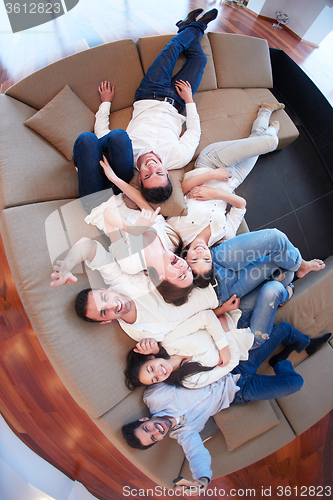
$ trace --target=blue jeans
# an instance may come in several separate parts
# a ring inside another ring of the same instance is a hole
[[[246,361],[240,361],[239,365],[231,373],[241,375],[236,385],[241,388],[237,393],[232,403],[243,403],[251,401],[280,398],[291,394],[301,389],[303,384],[303,380],[301,376],[295,372],[290,361],[286,360],[277,363],[274,368],[275,376],[255,374],[260,365],[281,343],[287,346],[291,344],[297,343],[295,351],[300,352],[309,345],[310,339],[308,336],[304,335],[294,328],[287,322],[283,322],[273,328],[272,332],[269,339],[257,349],[249,351],[249,359]]]
[[[282,270],[296,271],[300,267],[302,259],[301,255],[298,249],[292,245],[285,234],[276,229],[267,229],[246,233],[235,237],[215,247],[211,250],[217,283],[215,290],[217,294],[220,306],[234,294],[241,298],[261,284],[271,276],[275,271]]]
[[[238,328],[244,328],[249,326],[254,335],[254,343],[251,349],[256,348],[264,342],[267,335],[269,336],[273,328],[277,307],[282,303],[288,300],[289,296],[286,286],[291,283],[295,274],[291,271],[285,272],[285,277],[280,281],[269,280],[256,288],[241,299],[239,309],[243,312],[238,322]]]
[[[206,26],[199,21],[195,21],[181,31],[169,42],[150,67],[141,82],[139,87],[136,91],[135,100],[147,99],[151,99],[155,97],[168,97],[172,98],[182,106],[186,105],[179,95],[174,84],[178,80],[188,81],[191,85],[193,95],[195,93],[201,81],[207,59],[201,47],[199,41],[203,34]],[[176,75],[172,77],[173,70],[179,56],[183,51],[186,60],[183,66]]]
[[[124,130],[117,129],[111,131],[99,140],[94,133],[88,132],[83,133],[76,139],[73,150],[74,162],[78,170],[79,192],[83,206],[89,212],[95,207],[110,198],[111,194],[117,194],[120,192],[119,188],[109,181],[105,175],[102,167],[99,163],[104,154],[116,175],[128,183],[132,179],[134,172],[134,165],[132,145],[131,141],[128,135]]]

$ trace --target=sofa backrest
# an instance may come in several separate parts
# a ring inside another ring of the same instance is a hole
[[[137,44],[143,68],[145,73],[154,61],[155,59],[174,35],[164,35],[139,38]],[[217,89],[216,77],[212,52],[208,37],[207,35],[203,35],[200,41],[203,51],[207,58],[207,62],[201,82],[198,91],[212,90]],[[185,60],[185,56],[181,56],[176,63],[173,74],[174,75],[180,70]]]
[[[273,88],[272,71],[268,43],[263,39],[241,35],[221,33],[209,33],[208,35],[213,55],[218,87],[221,88]]]
[[[78,266],[73,271],[78,279],[78,283],[52,288],[50,285],[53,262],[64,257],[71,246],[83,236],[94,238],[100,238],[97,228],[84,222],[85,212],[79,199],[32,204],[5,209],[2,214],[1,231],[11,271],[26,312],[45,352],[63,383],[77,403],[91,416],[98,418],[129,394],[124,382],[124,361],[127,353],[136,343],[122,331],[117,321],[103,325],[83,321],[75,314],[74,305],[76,296],[83,289],[89,287],[95,288],[105,287],[99,273],[90,271],[88,276],[83,266]]]
[[[6,94],[19,100],[38,110],[47,104],[67,83],[73,91],[92,111],[96,112],[100,103],[98,88],[101,81],[108,80],[115,86],[116,91],[112,106],[114,111],[133,105],[135,91],[144,75],[136,45],[133,40],[127,39],[113,42],[80,52],[58,61],[45,67],[22,80],[8,89]]]

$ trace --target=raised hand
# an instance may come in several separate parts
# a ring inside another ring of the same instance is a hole
[[[158,354],[159,350],[158,344],[156,340],[152,338],[145,338],[147,339],[143,339],[138,343],[136,344],[136,348],[134,348],[134,352],[135,352],[146,355],[153,354]]]
[[[150,210],[142,209],[141,212],[140,216],[134,225],[138,226],[147,227],[151,227],[154,223],[156,218],[160,211],[160,207],[157,207],[157,208],[154,212]]]
[[[53,268],[54,272],[51,275],[51,277],[54,281],[51,282],[50,285],[52,287],[60,286],[66,284],[70,284],[78,281],[77,280],[77,279],[71,272],[64,269],[64,261],[57,261]]]
[[[101,102],[112,102],[112,101],[114,97],[114,86],[111,86],[110,82],[108,81],[104,81],[103,83],[102,81],[98,89],[100,96]]]

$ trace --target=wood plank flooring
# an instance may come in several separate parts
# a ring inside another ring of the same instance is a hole
[[[54,371],[40,345],[21,304],[7,262],[3,246],[0,239],[0,410],[6,421],[24,443],[71,478],[80,481],[93,495],[102,500],[119,500],[124,498],[123,487],[153,489],[154,485],[127,460],[117,450],[94,425],[69,395]],[[333,72],[332,50],[333,40],[332,35],[317,49],[299,40],[286,31],[272,28],[270,21],[256,17],[246,9],[228,6],[212,1],[188,1],[170,0],[158,3],[152,0],[80,0],[79,4],[70,12],[56,21],[26,32],[12,34],[4,21],[0,21],[0,86],[2,93],[15,82],[49,63],[71,54],[99,44],[119,39],[176,32],[174,22],[184,17],[188,11],[198,7],[209,9],[216,6],[219,10],[219,17],[210,26],[210,30],[249,35],[266,38],[270,46],[283,49],[309,74],[329,100],[333,102],[332,78]],[[313,427],[291,443],[269,457],[247,468],[212,482],[210,487],[217,490],[210,498],[221,498],[217,491],[223,488],[230,497],[232,487],[239,492],[232,497],[238,499],[246,497],[246,489],[255,488],[257,498],[277,498],[277,486],[292,487],[290,498],[297,498],[296,486],[300,497],[300,487],[328,485],[332,482],[333,411]],[[147,494],[144,498],[167,498],[162,495]],[[266,488],[266,496],[260,491]],[[307,494],[302,498],[314,497]]]

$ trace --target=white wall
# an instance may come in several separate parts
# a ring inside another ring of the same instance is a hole
[[[288,13],[290,17],[290,21],[287,27],[301,38],[319,45],[322,40],[333,30],[333,0],[249,0],[248,8],[260,15],[274,19],[276,11],[283,11]]]
[[[92,495],[79,483],[73,481],[54,467],[37,455],[28,447],[14,434],[0,415],[0,500],[98,500]]]

